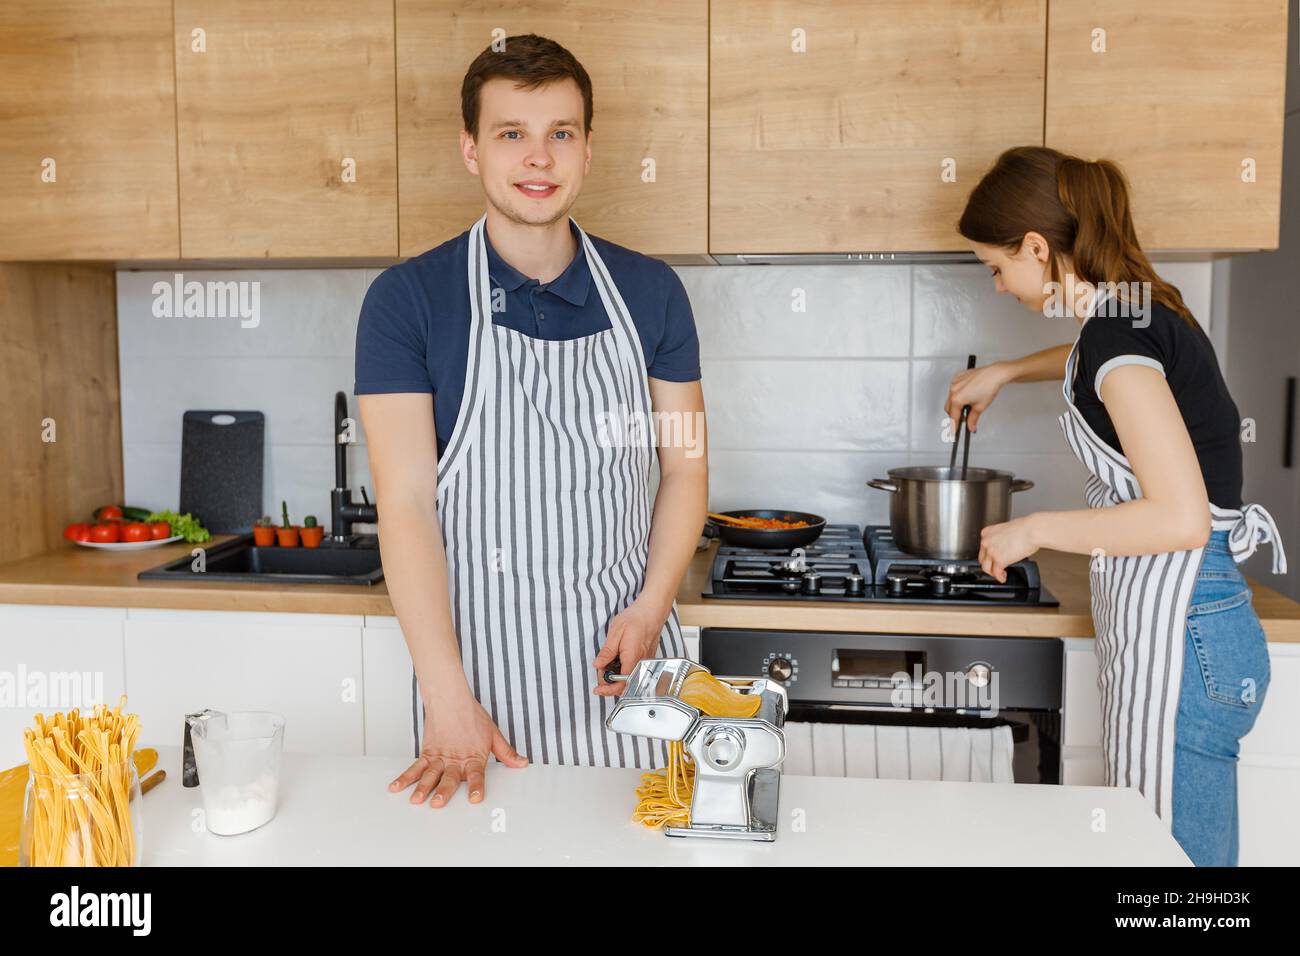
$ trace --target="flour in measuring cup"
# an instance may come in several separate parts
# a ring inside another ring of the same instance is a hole
[[[232,835],[246,832],[266,824],[275,814],[277,798],[277,774],[267,772],[253,779],[236,784],[209,785],[201,781],[207,830],[218,835]]]

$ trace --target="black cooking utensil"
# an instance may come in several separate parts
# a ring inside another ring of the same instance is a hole
[[[954,437],[954,441],[950,456],[949,474],[955,469],[958,444],[964,442],[962,469],[960,477],[965,480],[969,457],[969,447],[970,441],[967,420],[971,407],[968,403],[962,407],[959,424],[959,434]],[[976,364],[976,355],[972,354],[968,356],[967,370],[974,369]]]
[[[822,516],[802,512],[765,509],[718,512],[722,515],[737,518],[753,517],[806,522],[804,527],[788,529],[761,529],[737,527],[709,519],[709,524],[716,529],[722,542],[740,547],[786,551],[809,544],[820,536],[826,526],[826,519]]]

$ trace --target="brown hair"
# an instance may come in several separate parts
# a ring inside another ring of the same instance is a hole
[[[463,80],[461,94],[464,129],[476,137],[479,118],[481,87],[493,78],[513,79],[518,87],[531,90],[559,80],[571,79],[579,86],[584,102],[584,133],[590,133],[593,113],[592,84],[584,67],[569,51],[555,41],[533,34],[509,36],[499,52],[492,44],[480,53],[471,64]]]
[[[1128,185],[1120,166],[1109,160],[1089,161],[1043,146],[1025,146],[1005,150],[972,191],[958,225],[959,234],[972,241],[1018,251],[1028,231],[1042,234],[1049,244],[1052,281],[1061,282],[1059,256],[1070,255],[1077,278],[1090,283],[1150,283],[1152,300],[1170,309],[1194,327],[1198,327],[1177,288],[1161,279],[1140,247],[1131,217]]]

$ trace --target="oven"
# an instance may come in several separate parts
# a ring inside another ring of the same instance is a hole
[[[717,675],[762,675],[781,682],[788,695],[786,772],[840,775],[1059,783],[1063,663],[1063,644],[1056,638],[914,635],[705,627],[700,632],[700,662]]]

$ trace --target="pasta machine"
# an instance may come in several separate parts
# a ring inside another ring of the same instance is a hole
[[[695,775],[688,827],[664,827],[667,835],[769,841],[776,838],[780,771],[785,754],[783,726],[788,707],[787,691],[776,682],[763,678],[714,677],[737,693],[761,696],[761,704],[755,716],[746,718],[707,715],[680,697],[686,677],[697,670],[710,674],[707,668],[685,658],[641,660],[627,677],[606,671],[606,680],[625,680],[628,684],[605,724],[612,731],[666,741],[681,741],[694,763]]]

